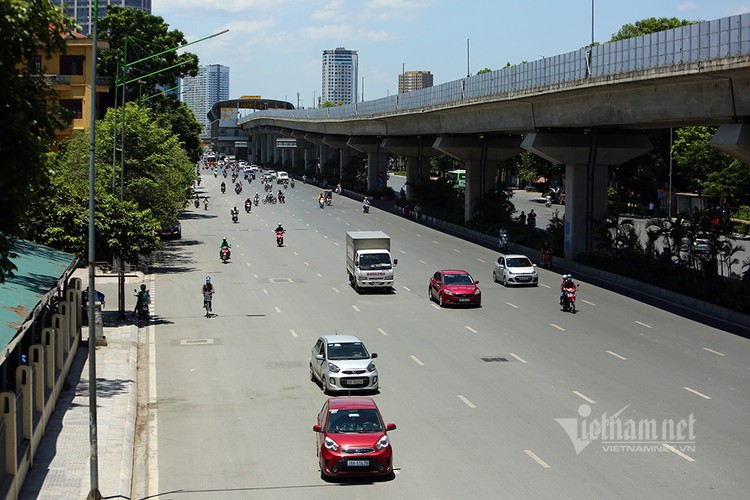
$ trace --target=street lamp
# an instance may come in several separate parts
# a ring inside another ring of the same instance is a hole
[[[467,46],[467,78],[471,76],[470,69],[470,38],[467,38],[466,42]]]

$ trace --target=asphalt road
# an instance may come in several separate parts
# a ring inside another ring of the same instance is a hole
[[[317,188],[300,184],[287,190],[286,205],[262,205],[245,214],[241,203],[254,189],[239,196],[219,193],[219,180],[205,175],[203,187],[211,196],[210,210],[189,208],[182,221],[183,240],[168,243],[155,268],[152,341],[149,354],[150,397],[148,495],[154,498],[327,498],[416,498],[420,499],[493,498],[744,498],[749,490],[750,433],[745,422],[750,410],[750,342],[582,282],[576,315],[561,312],[557,303],[560,275],[540,269],[541,287],[506,289],[490,280],[495,252],[375,209],[365,216],[358,202],[335,196],[333,207],[317,208]],[[393,481],[324,482],[319,476],[312,425],[326,396],[308,377],[308,358],[317,336],[336,333],[357,335],[376,353],[382,388],[375,398],[386,420],[399,426],[391,435],[397,472]],[[394,256],[399,259],[394,294],[356,294],[347,284],[345,265],[345,230],[383,230],[392,237]],[[480,280],[484,306],[478,309],[441,309],[427,299],[428,276],[438,268],[464,268]],[[653,425],[656,431],[600,437],[595,430],[602,421],[628,429],[629,423]],[[207,274],[217,286],[213,318],[204,318],[200,288]],[[577,451],[564,426],[591,429],[593,437],[578,436],[584,448]],[[232,262],[221,264],[217,248],[223,235],[232,243]],[[285,248],[276,248],[273,229],[279,221],[287,228]],[[683,439],[665,435],[663,425],[681,428],[689,424]],[[239,224],[232,224],[228,212],[235,203],[241,211]],[[611,445],[641,445],[640,451],[612,451]],[[662,451],[644,451],[644,446],[655,446]]]

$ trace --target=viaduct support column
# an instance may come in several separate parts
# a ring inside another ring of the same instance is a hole
[[[601,220],[607,213],[608,166],[622,164],[651,150],[652,146],[646,136],[621,133],[605,133],[594,130],[584,133],[529,133],[521,144],[525,149],[554,163],[566,165],[565,229],[564,250],[565,258],[571,258],[579,253],[595,248],[593,229],[595,221]]]
[[[466,174],[465,205],[465,220],[469,221],[474,217],[477,202],[481,200],[485,194],[494,188],[497,172],[496,163],[522,152],[521,145],[521,138],[516,136],[461,137],[441,136],[436,139],[432,146],[436,150],[449,155],[465,162]]]
[[[382,138],[375,136],[352,136],[347,142],[348,146],[356,150],[367,154],[368,159],[367,176],[367,187],[368,191],[380,188],[385,188],[387,185],[387,164],[388,156],[387,151],[381,148]]]
[[[744,123],[738,123],[734,124],[727,124],[721,125],[713,137],[710,141],[710,145],[723,152],[737,159],[746,164],[750,164],[750,124]]]
[[[430,166],[430,158],[439,155],[438,151],[432,148],[434,138],[416,137],[388,137],[383,140],[380,147],[387,150],[395,154],[406,158],[407,179],[405,188],[407,198],[410,202],[414,199],[415,191],[415,186],[422,184],[429,178]]]

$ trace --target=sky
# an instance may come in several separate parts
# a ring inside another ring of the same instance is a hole
[[[152,0],[152,14],[162,17],[171,29],[180,30],[189,42],[226,30],[225,34],[192,45],[188,50],[198,55],[201,65],[220,64],[230,67],[230,99],[248,95],[288,101],[298,107],[312,107],[321,93],[322,52],[340,47],[359,52],[359,100],[371,100],[397,93],[398,75],[403,71],[431,71],[435,85],[459,79],[485,68],[494,69],[578,50],[592,42],[592,4],[594,41],[605,43],[624,25],[648,18],[672,17],[694,21],[706,21],[750,12],[750,0],[319,0]]]

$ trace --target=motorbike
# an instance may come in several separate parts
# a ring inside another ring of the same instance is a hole
[[[325,204],[324,200],[321,198],[318,200],[320,209],[323,209]]]
[[[288,183],[289,185],[288,181],[284,181],[283,185],[284,189],[287,189],[288,187]]]
[[[277,246],[282,247],[284,244],[284,231],[277,231],[276,234],[276,238]]]
[[[236,194],[240,194],[242,190],[242,188],[239,184],[235,186],[235,190]]]
[[[225,246],[220,249],[220,257],[223,263],[227,263],[230,257],[230,252],[229,248]]]
[[[206,210],[207,212],[208,208],[209,202],[207,198],[204,198],[203,202],[204,206],[204,210]]]
[[[277,204],[277,200],[272,193],[269,193],[263,198],[262,203],[265,204],[269,203],[273,204]]]
[[[250,213],[251,212],[252,204],[250,201],[246,201],[245,204],[245,209],[246,213]]]
[[[234,223],[238,223],[238,214],[234,213],[232,213],[232,222]]]
[[[501,232],[499,236],[499,246],[501,251],[506,252],[507,252],[508,248],[509,239],[507,233],[505,232]]]
[[[195,199],[194,204],[196,208],[199,208],[200,204],[199,200],[197,199]]]
[[[278,196],[278,202],[282,204],[286,203],[285,202],[285,195],[284,197],[283,194]]]
[[[204,301],[204,309],[206,310],[206,314],[205,317],[210,317],[210,315],[212,307],[211,307],[213,292],[211,292],[205,291],[204,293],[203,291]]]
[[[571,312],[572,314],[576,314],[576,307],[575,303],[577,290],[574,288],[564,288],[563,291],[562,312]]]
[[[368,214],[369,212],[369,208],[370,208],[369,204],[363,204],[362,209],[363,207],[363,212],[364,214]]]
[[[223,195],[226,191],[226,187],[223,183],[221,186],[221,191]]]
[[[548,197],[545,201],[545,207],[550,208],[552,204],[551,197]]]
[[[552,257],[552,250],[542,251],[542,264],[545,269],[549,269],[551,265]]]
[[[148,302],[144,301],[137,306],[136,312],[138,319],[144,321],[149,321],[150,317],[149,307]],[[138,290],[134,288],[135,296],[138,297]]]
[[[295,183],[293,179],[290,182],[291,189],[292,188],[294,188]]]
[[[254,205],[257,206],[258,206],[259,202],[259,197],[256,196],[254,199]]]

